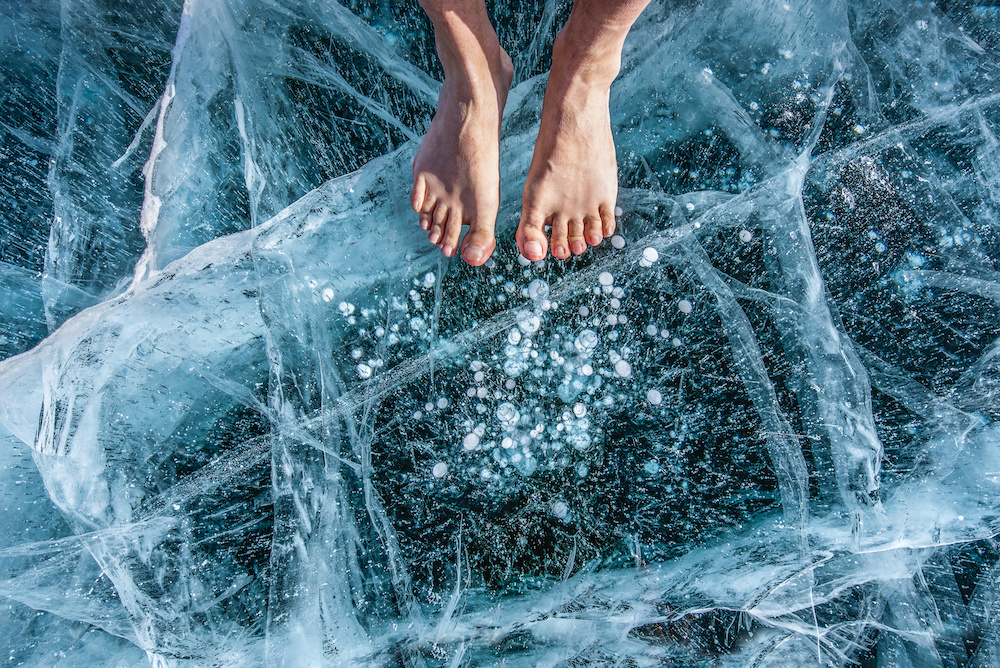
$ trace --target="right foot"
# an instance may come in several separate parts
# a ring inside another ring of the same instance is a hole
[[[540,127],[523,193],[521,221],[516,236],[522,255],[533,262],[544,259],[549,245],[554,256],[563,259],[583,253],[589,245],[595,246],[614,233],[617,190],[617,162],[609,109],[610,87],[619,72],[622,49],[627,32],[645,4],[640,0],[624,3],[581,2],[577,0],[567,23],[556,39],[542,107]],[[546,238],[545,228],[551,228],[550,239]]]
[[[513,73],[512,61],[500,46],[495,32],[484,12],[481,16],[459,18],[455,14],[433,18],[438,49],[445,72],[436,114],[414,160],[411,203],[431,243],[438,245],[445,256],[452,257],[457,252],[463,225],[470,226],[462,244],[462,257],[469,265],[478,266],[486,262],[495,248],[494,228],[500,201],[499,140],[500,123]]]

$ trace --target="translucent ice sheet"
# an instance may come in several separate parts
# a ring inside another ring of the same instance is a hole
[[[611,97],[622,210],[616,237],[572,260],[529,263],[512,241],[537,128],[550,44],[570,5],[555,1],[488,5],[517,72],[501,131],[502,200],[496,253],[482,269],[440,257],[409,210],[410,166],[441,84],[429,25],[416,3],[239,0],[67,1],[5,4],[1,17],[0,161],[0,508],[0,645],[11,666],[995,666],[1000,660],[1000,238],[1000,69],[998,8],[974,3],[744,1],[653,2],[632,31]]]

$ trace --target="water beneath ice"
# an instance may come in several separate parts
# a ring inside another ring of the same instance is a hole
[[[0,463],[0,657],[9,666],[996,666],[1000,658],[1000,364],[1000,12],[989,3],[777,0],[653,2],[630,35],[611,105],[620,168],[619,233],[579,259],[531,263],[518,256],[512,236],[538,121],[548,48],[569,7],[566,2],[490,3],[503,44],[515,58],[516,76],[502,129],[502,201],[495,258],[480,270],[440,258],[408,209],[410,163],[433,110],[440,75],[427,22],[415,3],[267,0],[37,0],[3,3],[0,144]]]

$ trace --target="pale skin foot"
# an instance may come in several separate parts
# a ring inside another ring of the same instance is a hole
[[[549,240],[553,256],[562,259],[585,252],[587,245],[597,245],[614,232],[617,189],[617,164],[609,110],[610,86],[619,71],[625,36],[649,0],[577,0],[566,25],[557,37],[553,50],[553,60],[544,98],[540,128],[523,194],[522,215],[516,238],[522,255],[532,261],[544,260]],[[551,239],[546,239],[545,228],[551,228]]]
[[[422,5],[434,24],[437,48],[445,73],[436,114],[414,160],[411,203],[431,243],[438,245],[445,257],[456,255],[463,226],[470,227],[462,243],[461,255],[468,264],[477,266],[487,262],[495,247],[494,229],[500,201],[499,144],[500,120],[513,74],[512,62],[501,47],[481,0],[422,0]]]

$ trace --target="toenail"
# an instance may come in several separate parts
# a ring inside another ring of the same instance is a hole
[[[454,249],[449,245],[446,245],[442,246],[442,252],[446,257],[450,257],[453,255]]]
[[[598,245],[602,242],[602,237],[599,235],[594,234],[590,238],[590,244],[593,245]]]
[[[481,247],[471,246],[463,250],[463,258],[470,263],[477,263],[481,261],[484,251]]]
[[[536,241],[526,241],[525,246],[526,256],[538,256],[544,253],[541,245]]]
[[[437,244],[441,237],[440,231],[435,230],[430,233],[429,238],[430,243]]]
[[[585,243],[577,241],[572,243],[572,249],[573,253],[578,254],[582,254],[585,250]]]
[[[553,250],[553,254],[561,258],[564,254],[565,256],[565,251],[563,247],[559,246],[555,246]]]

